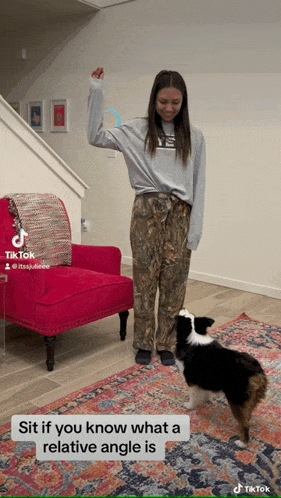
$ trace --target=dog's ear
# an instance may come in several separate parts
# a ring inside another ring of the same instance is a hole
[[[176,326],[178,342],[181,340],[186,339],[187,337],[191,332],[191,321],[190,319],[185,317],[186,316],[179,315],[176,320]]]
[[[206,328],[208,328],[212,326],[215,322],[215,320],[211,318],[205,317],[206,323]]]
[[[207,329],[211,327],[215,321],[211,318],[205,317],[196,317],[195,320],[195,331],[199,334],[204,335],[207,333]]]
[[[187,322],[187,320],[184,316],[180,315],[176,317],[176,327],[178,331],[182,331],[183,332],[185,330]]]

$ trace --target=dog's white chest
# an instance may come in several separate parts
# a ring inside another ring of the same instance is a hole
[[[193,346],[203,345],[207,345],[213,342],[214,339],[208,335],[201,335],[196,332],[193,327],[193,329],[192,332],[188,338],[187,343]]]

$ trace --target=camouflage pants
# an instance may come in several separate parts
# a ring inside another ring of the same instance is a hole
[[[133,258],[133,275],[135,291],[134,302],[134,348],[153,351],[155,346],[158,351],[165,350],[174,352],[176,343],[175,319],[183,305],[190,263],[191,251],[187,247],[187,239],[191,207],[185,202],[170,194],[159,193],[157,194],[145,194],[136,196],[133,206],[130,235]],[[155,338],[155,304],[157,289],[159,287],[158,320],[158,326]]]

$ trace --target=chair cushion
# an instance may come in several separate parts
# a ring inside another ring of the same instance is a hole
[[[70,328],[94,321],[107,316],[129,309],[133,306],[133,283],[130,278],[122,276],[106,274],[74,267],[56,267],[45,271],[45,291],[44,296],[38,299],[35,306],[35,320],[42,329],[46,335],[54,335],[54,332],[59,333]]]

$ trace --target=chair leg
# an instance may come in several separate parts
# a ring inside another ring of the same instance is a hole
[[[120,337],[121,341],[124,341],[126,337],[127,320],[129,315],[129,311],[124,311],[119,313],[120,321]]]
[[[56,336],[44,336],[47,352],[47,357],[46,361],[47,369],[48,371],[52,371],[54,366],[54,356],[56,341]]]

